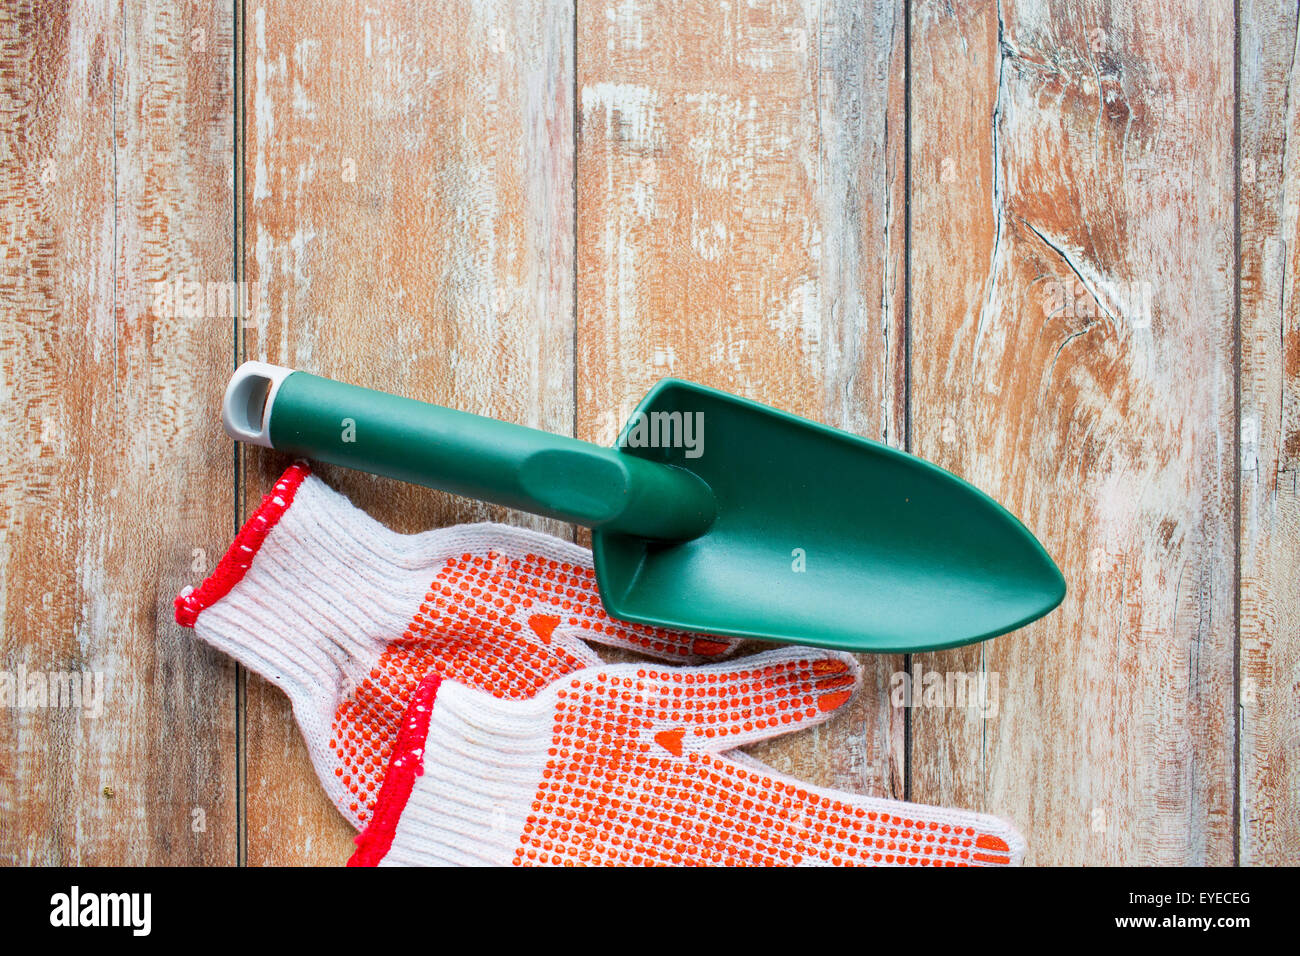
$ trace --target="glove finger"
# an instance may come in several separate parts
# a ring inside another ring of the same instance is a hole
[[[634,664],[580,671],[556,683],[561,697],[577,696],[587,704],[614,713],[635,713],[638,742],[677,756],[694,751],[718,752],[824,722],[850,700],[858,684],[858,666],[851,656],[825,650],[789,646],[731,662],[688,668],[676,668]]]
[[[802,862],[827,865],[862,864],[942,866],[1019,866],[1026,852],[1023,837],[1009,821],[987,814],[870,797],[813,786],[781,774],[752,756],[737,751],[710,758],[710,772],[724,776],[735,799],[742,802],[758,792],[769,806],[763,811],[780,819],[782,829],[794,837]]]

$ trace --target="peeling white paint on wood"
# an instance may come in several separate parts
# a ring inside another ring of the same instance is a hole
[[[913,720],[916,798],[978,806],[1014,818],[1026,834],[1032,863],[1230,863],[1233,858],[1233,571],[1232,220],[1232,9],[1224,3],[1157,19],[1137,8],[1084,3],[1067,23],[1038,3],[987,3],[949,10],[938,4],[913,5],[912,402],[914,449],[975,482],[1017,513],[1057,559],[1071,588],[1064,605],[1044,621],[976,648],[923,656],[926,667],[997,672],[1004,691],[998,720],[921,709]],[[1136,280],[1153,283],[1151,316],[1129,316],[1103,290]],[[1044,285],[1079,282],[1079,308],[1044,308]],[[1125,163],[1139,149],[1163,174],[1133,187]],[[1174,34],[1197,38],[1192,46],[1163,42]]]
[[[230,323],[154,313],[155,288],[180,276],[194,282],[229,280],[232,258],[231,9],[200,2],[181,11],[149,0],[131,0],[123,5],[41,3],[0,11],[0,100],[8,117],[0,173],[5,197],[4,322],[0,330],[7,422],[23,453],[0,458],[0,670],[100,672],[107,696],[97,717],[66,708],[0,710],[0,860],[13,864],[234,863],[236,846],[233,671],[171,622],[170,596],[191,577],[194,549],[214,555],[229,538],[233,496],[228,444],[211,428],[209,399],[229,368]],[[193,30],[205,31],[207,56],[192,55]],[[207,813],[204,834],[190,828],[195,806]]]
[[[1300,108],[1297,103],[1296,49],[1300,42],[1294,5],[1250,0],[1242,5],[1240,87],[1251,93],[1239,104],[1241,133],[1241,302],[1240,547],[1241,560],[1240,737],[1240,860],[1245,865],[1294,865],[1300,858],[1300,627],[1300,329],[1296,314],[1296,278],[1300,271],[1300,246],[1296,202],[1300,184]]]
[[[425,11],[396,4],[348,3],[330,18],[305,20],[296,8],[254,2],[248,11],[259,32],[249,115],[267,118],[266,135],[251,138],[246,162],[253,185],[246,202],[249,280],[265,283],[273,310],[267,322],[244,335],[245,354],[350,381],[562,433],[573,425],[573,6],[565,0],[520,7],[506,3],[452,5],[431,19]],[[260,679],[248,680],[248,858],[263,863],[344,861],[352,850],[350,827],[324,799],[282,695]],[[569,534],[566,526],[374,477],[326,469],[327,478],[381,520],[404,531],[491,517]],[[277,456],[245,453],[246,506],[253,505],[286,462]],[[312,843],[284,840],[285,831],[312,833]],[[308,188],[298,188],[302,169],[314,170]]]

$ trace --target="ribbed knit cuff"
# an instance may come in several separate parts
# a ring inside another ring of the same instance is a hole
[[[201,638],[280,686],[290,697],[309,737],[312,723],[323,733],[337,703],[368,671],[386,644],[402,633],[428,586],[427,551],[380,525],[298,464],[288,469],[243,528],[213,574],[197,588],[184,591],[175,601],[177,622],[192,627]]]
[[[554,704],[545,694],[540,700],[505,702],[431,674],[425,677],[413,695],[389,763],[372,821],[356,839],[358,849],[348,864],[352,866],[506,865],[510,863],[525,827],[535,793],[545,771],[551,744],[547,717]]]

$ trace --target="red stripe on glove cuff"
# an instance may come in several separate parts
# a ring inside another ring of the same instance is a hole
[[[253,515],[245,524],[211,575],[196,588],[183,591],[174,601],[176,622],[183,627],[193,627],[200,612],[225,597],[245,575],[267,535],[291,505],[298,488],[310,473],[310,468],[305,462],[297,462],[287,469]]]
[[[423,751],[426,743],[432,711],[441,679],[437,673],[430,673],[421,680],[411,696],[374,809],[372,820],[354,840],[358,848],[348,861],[347,866],[375,866],[389,853],[397,826],[411,794],[417,777],[423,774]]]

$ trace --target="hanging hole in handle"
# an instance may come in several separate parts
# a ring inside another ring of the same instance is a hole
[[[261,362],[251,361],[243,364],[235,371],[226,389],[222,406],[222,420],[225,431],[235,440],[270,448],[270,419],[275,395],[283,381],[294,370]]]

